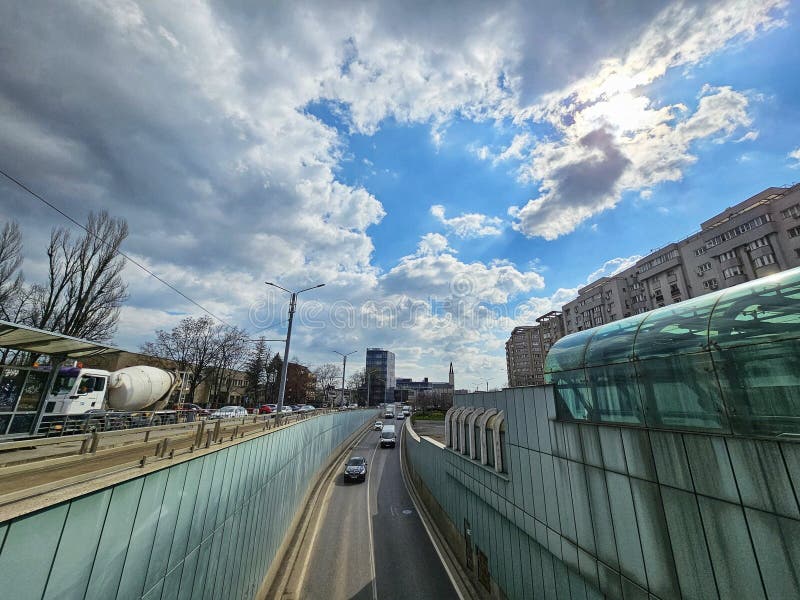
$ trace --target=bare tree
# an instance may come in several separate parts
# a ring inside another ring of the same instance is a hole
[[[0,234],[0,319],[11,322],[19,322],[30,297],[30,291],[24,284],[24,277],[20,269],[22,262],[22,239],[18,224],[13,221],[5,223]],[[0,348],[0,364],[7,364],[17,358],[17,352],[6,348]]]
[[[219,402],[228,403],[232,382],[232,372],[242,367],[247,353],[248,338],[247,332],[240,328],[221,325],[217,327],[218,346],[211,367],[212,371],[211,380],[212,386],[211,395]]]
[[[336,386],[341,377],[341,368],[338,364],[332,363],[326,363],[316,368],[313,372],[316,382],[316,391],[318,399],[322,398],[328,401],[325,397],[328,389]]]
[[[179,371],[185,371],[189,377],[188,401],[192,402],[197,388],[211,373],[217,361],[217,355],[220,346],[218,337],[219,329],[210,317],[188,317],[181,320],[178,325],[169,332],[162,330],[156,330],[156,341],[144,343],[141,347],[141,351],[145,354],[171,361],[176,365]]]
[[[101,342],[110,340],[115,332],[121,306],[127,298],[127,287],[120,276],[126,260],[118,254],[120,246],[129,233],[125,219],[113,219],[107,212],[103,211],[98,214],[90,213],[86,226],[87,232],[81,239],[73,240],[69,231],[64,228],[53,229],[47,249],[48,263],[48,278],[46,284],[37,284],[31,287],[30,311],[26,311],[25,320],[34,327]]]

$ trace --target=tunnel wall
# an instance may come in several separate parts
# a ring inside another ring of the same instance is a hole
[[[38,599],[139,599],[152,600],[252,598],[258,590],[314,477],[335,449],[375,414],[370,411],[354,411],[321,415],[202,456],[68,501],[29,515],[0,524],[0,597],[17,600]]]
[[[546,385],[456,396],[455,405],[495,407],[505,411],[506,429],[503,442],[506,473],[500,473],[424,437],[405,436],[406,453],[416,481],[421,481],[457,535],[455,554],[466,561],[466,521],[471,528],[473,562],[468,572],[477,583],[479,564],[477,550],[486,556],[486,570],[491,582],[483,591],[498,587],[507,598],[664,600],[675,598],[719,599],[746,598],[800,598],[800,510],[800,444],[795,442],[555,421],[552,389]]]

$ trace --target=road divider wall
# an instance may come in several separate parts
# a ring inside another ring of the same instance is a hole
[[[263,581],[305,495],[330,455],[348,438],[374,416],[374,411],[360,410],[321,415],[138,477],[0,524],[0,596],[17,599],[172,599],[207,598],[215,600],[253,598]]]

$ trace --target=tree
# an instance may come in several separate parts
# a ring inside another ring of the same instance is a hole
[[[279,353],[276,353],[266,365],[265,370],[266,380],[265,385],[266,397],[276,403],[278,398],[283,361]]]
[[[217,347],[211,360],[211,396],[216,402],[227,404],[229,399],[231,383],[231,372],[241,367],[246,357],[248,341],[247,332],[240,328],[223,325],[218,325],[216,334]]]
[[[189,317],[183,319],[169,332],[162,330],[156,330],[156,341],[144,343],[141,347],[141,352],[161,359],[167,359],[175,363],[179,371],[186,372],[189,379],[188,401],[193,402],[196,389],[199,385],[211,372],[216,364],[220,344],[218,337],[220,331],[211,318],[206,316],[197,318]]]
[[[271,352],[263,336],[262,336],[251,351],[245,366],[247,384],[246,393],[255,405],[261,404],[259,398],[264,390],[266,379],[266,367],[270,360]]]
[[[351,399],[360,404],[364,401],[366,393],[366,383],[367,379],[366,374],[366,369],[360,369],[350,375],[347,380],[347,388],[351,390]]]
[[[314,388],[314,376],[308,368],[298,362],[293,361],[288,364],[287,371],[287,378],[285,394],[286,399],[286,403],[307,403],[309,394],[313,394]]]
[[[87,232],[81,239],[73,240],[69,230],[62,227],[53,229],[47,249],[48,263],[48,277],[46,283],[32,285],[28,308],[25,312],[25,321],[34,327],[101,342],[110,340],[116,330],[121,306],[127,298],[127,287],[120,276],[126,261],[117,252],[129,233],[125,219],[113,219],[106,211],[96,214],[90,212],[86,226]]]
[[[326,363],[316,368],[313,372],[315,379],[315,386],[318,402],[321,401],[327,402],[326,394],[328,389],[333,387],[337,387],[337,383],[341,377],[341,368],[338,364],[332,363]]]
[[[19,322],[30,297],[30,290],[24,284],[24,276],[20,269],[22,262],[22,239],[18,224],[14,220],[5,224],[0,232],[0,319],[11,322]],[[8,364],[18,357],[18,353],[3,347],[0,351],[0,364]]]

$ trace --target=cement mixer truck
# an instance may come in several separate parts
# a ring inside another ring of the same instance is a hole
[[[60,435],[93,429],[101,430],[173,423],[178,421],[178,411],[163,411],[173,392],[181,382],[175,373],[149,366],[131,366],[112,372],[99,369],[72,367],[60,369],[48,396],[43,415],[38,431],[47,435]]]

